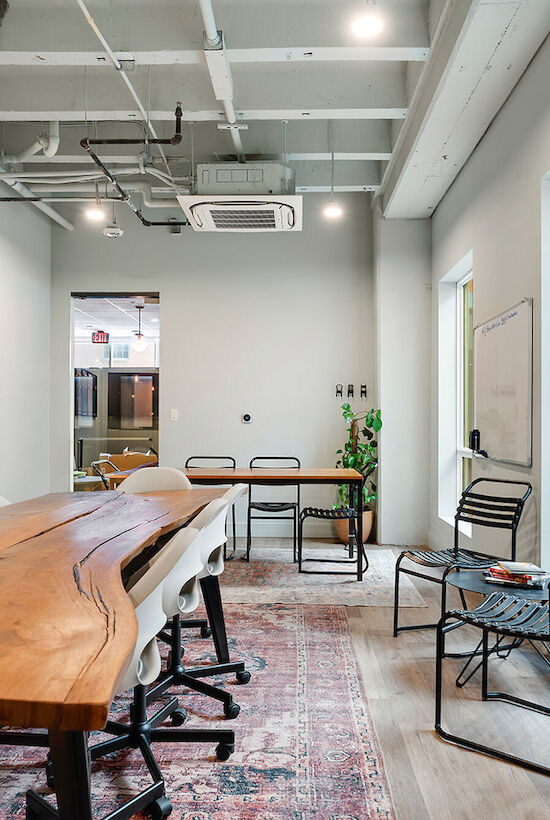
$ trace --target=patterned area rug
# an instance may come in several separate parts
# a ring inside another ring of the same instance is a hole
[[[219,704],[202,696],[175,690],[189,714],[187,724],[191,727],[229,725],[237,733],[235,752],[226,763],[215,760],[213,745],[155,744],[155,751],[166,780],[166,791],[173,805],[173,820],[383,820],[394,820],[395,816],[379,747],[360,680],[344,608],[328,606],[254,605],[226,608],[228,632],[233,637],[232,656],[243,658],[253,677],[249,685],[239,686],[228,676],[227,685],[242,708],[238,719],[225,724]],[[2,746],[0,750],[0,819],[24,818],[25,790],[32,787],[45,794],[44,750]],[[94,816],[99,818],[150,782],[138,752],[131,750],[92,765]],[[211,642],[190,637],[185,651],[189,663],[211,661]],[[118,698],[114,717],[126,718],[128,698]]]
[[[298,573],[297,565],[292,562],[292,550],[259,547],[252,550],[250,563],[240,560],[240,552],[234,560],[226,562],[224,574],[221,578],[223,600],[228,603],[291,603],[357,606],[393,606],[395,557],[390,549],[371,549],[367,551],[369,566],[362,582],[357,582],[353,576],[327,576]],[[406,607],[423,607],[428,606],[407,576],[402,576],[400,586],[400,605]],[[307,548],[307,557],[345,557],[343,547],[331,547]],[[308,564],[312,569],[349,570],[349,566],[334,564]]]

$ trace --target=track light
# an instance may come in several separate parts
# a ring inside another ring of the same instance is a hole
[[[115,204],[113,202],[113,209],[112,222],[104,227],[102,231],[103,235],[109,238],[120,238],[124,233],[123,229],[118,226],[116,216]]]

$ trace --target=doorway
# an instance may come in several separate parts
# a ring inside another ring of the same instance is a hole
[[[74,434],[73,489],[91,491],[109,489],[108,473],[123,469],[134,469],[145,464],[158,464],[160,303],[159,294],[87,294],[73,294]]]

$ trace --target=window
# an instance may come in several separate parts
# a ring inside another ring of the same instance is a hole
[[[74,375],[75,395],[74,399],[75,407],[75,415],[81,417],[86,417],[97,418],[97,376],[93,373],[85,369],[75,368]]]
[[[459,477],[459,487],[463,490],[472,481],[472,454],[469,448],[469,432],[474,428],[474,410],[473,393],[474,389],[473,372],[473,340],[474,336],[473,321],[473,276],[471,270],[467,276],[457,283],[457,310],[458,350],[457,373],[458,377],[457,396],[458,421],[457,426],[458,439],[457,444],[457,452]]]
[[[438,287],[438,511],[440,520],[453,527],[457,503],[461,493],[470,481],[472,473],[472,454],[469,448],[469,431],[474,427],[473,412],[473,303],[474,291],[473,274],[474,264],[472,250],[461,259],[440,279]],[[471,537],[471,525],[461,523],[460,529],[466,536]]]
[[[158,373],[114,373],[110,372],[108,376],[108,429],[158,429]]]
[[[125,343],[113,343],[111,346],[112,360],[129,360],[129,344]]]

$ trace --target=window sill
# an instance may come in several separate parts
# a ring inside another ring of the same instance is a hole
[[[472,525],[466,522],[459,522],[459,532],[469,539],[473,538],[472,537]],[[450,526],[454,531],[455,522],[453,516],[440,516],[440,520]]]

